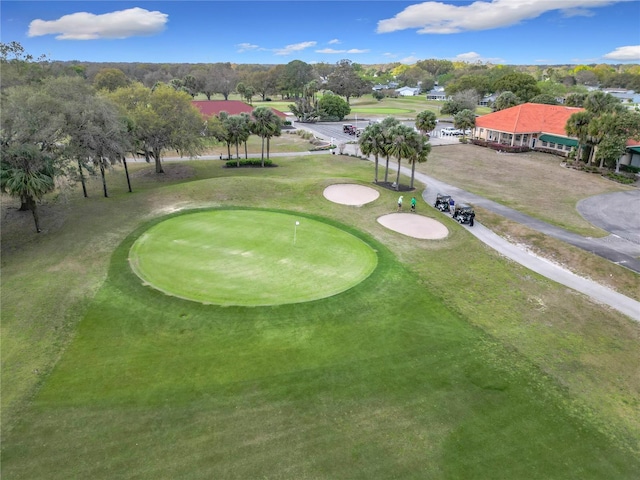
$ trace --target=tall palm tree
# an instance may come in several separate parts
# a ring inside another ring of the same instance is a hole
[[[571,136],[577,137],[579,146],[578,151],[577,158],[582,158],[584,147],[590,147],[589,140],[589,124],[593,119],[593,115],[587,111],[581,111],[571,115],[565,126],[565,130],[568,135]],[[591,155],[589,155],[590,160]]]
[[[241,166],[240,165],[239,148],[239,143],[241,142],[244,135],[245,134],[244,121],[240,115],[232,115],[228,116],[224,122],[226,128],[228,139],[228,144],[235,144],[236,149],[236,153],[237,167]]]
[[[41,232],[37,207],[37,201],[42,199],[45,194],[53,190],[55,186],[54,181],[55,170],[52,158],[42,151],[35,145],[24,144],[5,149],[0,162],[0,189],[4,192],[21,199],[32,213],[37,233]]]
[[[258,107],[252,111],[253,121],[252,129],[254,133],[261,137],[262,141],[261,160],[262,167],[264,167],[265,151],[265,141],[266,139],[267,153],[267,160],[269,157],[269,142],[271,137],[280,135],[282,123],[279,117],[269,107]]]
[[[428,156],[431,151],[431,145],[429,142],[428,138],[422,135],[414,135],[411,141],[412,145],[413,153],[409,158],[409,160],[412,166],[410,188],[413,189],[414,187],[415,169],[416,163],[423,163],[427,161]]]
[[[400,189],[400,178],[401,162],[403,158],[410,158],[414,155],[415,147],[415,140],[416,134],[413,129],[405,125],[400,124],[393,127],[389,130],[389,153],[397,159],[398,169],[397,167],[396,189],[398,192]]]
[[[379,156],[383,151],[383,142],[384,144],[383,130],[381,124],[377,123],[373,123],[365,128],[359,139],[359,142],[362,153],[367,156],[371,155],[375,155],[375,164],[374,183],[378,184]]]
[[[388,183],[389,162],[391,154],[389,149],[391,143],[389,133],[390,129],[395,126],[400,125],[400,122],[396,119],[392,117],[387,117],[381,122],[382,130],[382,152],[386,158],[385,173],[384,182]]]

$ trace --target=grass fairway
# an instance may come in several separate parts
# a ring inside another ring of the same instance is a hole
[[[5,212],[2,236],[2,384],[3,388],[2,479],[57,479],[212,479],[603,479],[635,479],[640,466],[638,451],[637,324],[493,253],[452,220],[419,206],[446,224],[451,234],[442,241],[416,240],[385,229],[375,219],[395,210],[396,192],[382,190],[379,200],[358,208],[335,204],[321,196],[326,186],[342,182],[371,184],[373,164],[348,157],[322,155],[278,159],[279,168],[238,170],[203,161],[168,163],[160,181],[149,164],[133,164],[134,193],[129,194],[120,171],[109,172],[111,198],[99,197],[100,180],[89,184],[89,199],[76,192],[41,209],[46,232],[36,236],[30,219],[15,211]],[[200,209],[199,213],[283,214],[291,237],[293,220],[323,224],[375,251],[377,263],[371,274],[346,290],[314,301],[255,307],[204,304],[171,296],[144,285],[128,264],[132,248],[142,235],[169,220],[189,218],[191,213],[167,217],[168,213]]]
[[[319,299],[344,291],[366,278],[375,268],[377,261],[375,251],[361,240],[345,231],[310,218],[275,212],[244,210],[218,210],[185,214],[158,223],[141,235],[132,247],[129,261],[135,272],[150,285],[168,294],[205,303],[252,306],[294,303]]]

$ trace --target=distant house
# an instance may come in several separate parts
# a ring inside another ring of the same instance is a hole
[[[208,117],[218,115],[222,112],[226,112],[230,115],[237,115],[241,113],[246,113],[251,114],[255,107],[252,106],[244,102],[236,100],[195,100],[191,102],[200,111],[203,116]],[[288,117],[282,112],[273,108],[270,109],[283,120]]]
[[[383,90],[388,89],[388,86],[386,85],[381,84],[377,84],[372,87],[372,90],[376,91],[380,91]]]
[[[447,96],[445,92],[444,87],[439,87],[437,86],[433,88],[433,89],[426,93],[426,98],[429,100],[446,101],[450,99],[450,96]]]
[[[632,90],[622,89],[605,88],[601,90],[617,98],[624,104],[640,104],[640,94],[639,94]]]
[[[493,94],[484,96],[478,103],[479,106],[486,106],[491,107],[495,101],[498,95],[499,94]]]
[[[627,143],[626,153],[622,157],[620,160],[620,165],[629,165],[635,167],[640,167],[640,142],[635,140],[629,140]]]
[[[420,89],[416,87],[409,87],[405,86],[395,90],[396,93],[402,96],[415,96],[419,94],[420,93]]]
[[[525,103],[476,118],[476,126],[473,132],[473,137],[495,143],[511,146],[524,146],[534,149],[552,151],[567,156],[571,149],[578,146],[577,139],[566,135],[565,126],[571,114],[585,110],[583,108],[541,104]]]

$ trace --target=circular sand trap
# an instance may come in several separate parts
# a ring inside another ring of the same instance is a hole
[[[441,239],[448,236],[448,229],[441,223],[433,219],[415,214],[411,213],[394,213],[379,217],[377,220],[380,224],[392,230],[405,235],[421,239]]]
[[[333,202],[345,205],[360,206],[371,202],[375,200],[379,197],[379,192],[371,187],[355,184],[336,184],[326,187],[323,193],[324,197]]]

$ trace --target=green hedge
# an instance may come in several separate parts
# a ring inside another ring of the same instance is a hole
[[[262,163],[261,159],[245,159],[240,161],[238,166],[237,160],[230,160],[226,162],[226,168],[251,167],[261,167]],[[264,164],[265,167],[270,167],[274,166],[272,161],[265,159]]]

